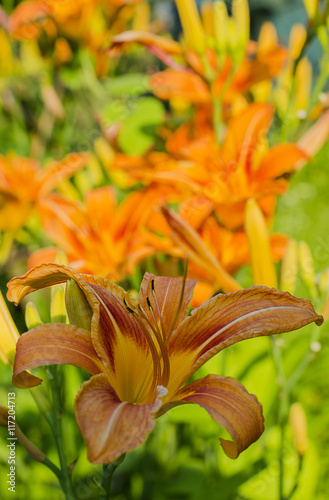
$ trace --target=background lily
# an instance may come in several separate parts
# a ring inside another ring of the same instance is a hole
[[[71,153],[59,162],[53,162],[42,169],[39,162],[30,158],[25,158],[10,154],[5,157],[0,155],[0,197],[1,201],[0,214],[0,231],[15,231],[22,227],[28,220],[31,214],[35,208],[39,209],[41,201],[53,191],[60,182],[71,176],[86,165],[90,159],[90,155],[86,153]]]
[[[146,273],[137,300],[110,281],[88,275],[81,275],[64,266],[43,265],[9,282],[8,298],[16,303],[27,294],[37,289],[73,279],[85,296],[79,295],[79,308],[89,312],[81,325],[81,317],[68,309],[71,325],[59,324],[42,325],[24,334],[18,342],[12,383],[27,369],[42,365],[71,363],[92,373],[92,378],[84,383],[76,398],[75,405],[77,421],[86,442],[89,460],[94,463],[108,463],[141,444],[154,427],[155,418],[175,406],[188,403],[195,403],[206,409],[215,421],[226,429],[234,441],[222,439],[221,443],[226,454],[234,459],[263,433],[263,419],[260,403],[235,379],[212,375],[183,386],[197,369],[218,352],[240,340],[293,330],[315,321],[319,326],[324,319],[316,313],[308,300],[295,298],[289,294],[264,287],[255,287],[230,294],[216,296],[186,318],[188,305],[191,299],[195,282],[175,278],[159,277]]]

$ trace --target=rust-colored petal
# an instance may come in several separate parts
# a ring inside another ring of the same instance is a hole
[[[45,264],[30,271],[21,277],[13,278],[8,284],[8,299],[17,302],[27,294],[41,288],[66,281],[71,278],[78,284],[84,293],[93,311],[91,326],[91,336],[93,345],[97,354],[102,361],[111,383],[120,397],[127,400],[135,401],[138,397],[141,387],[150,383],[150,374],[152,370],[152,362],[148,343],[144,334],[134,316],[127,311],[123,300],[126,292],[120,287],[107,279],[85,274],[79,274],[68,267],[51,264]]]
[[[255,396],[248,393],[244,386],[238,381],[230,377],[224,377],[216,375],[210,375],[189,384],[181,389],[171,400],[160,409],[161,414],[173,407],[181,404],[192,403],[197,404],[206,410],[216,423],[225,428],[234,440],[219,439],[225,453],[231,458],[237,458],[239,454],[259,438],[264,430],[264,420],[262,412],[262,407]]]
[[[75,403],[76,416],[78,424],[87,446],[88,459],[95,464],[112,462],[121,455],[134,449],[144,442],[147,436],[153,429],[155,425],[155,415],[161,405],[161,396],[165,391],[161,387],[154,402],[146,405],[135,405],[121,401],[109,383],[104,373],[93,377],[83,384],[76,398]]]
[[[188,280],[185,282],[184,293],[181,304],[180,301],[183,288],[183,279],[179,278],[163,277],[158,277],[149,273],[145,273],[140,290],[139,299],[142,306],[152,321],[151,314],[147,305],[146,298],[148,297],[152,305],[153,311],[159,326],[161,329],[161,325],[157,308],[156,303],[157,300],[160,312],[163,321],[164,331],[167,335],[179,324],[186,318],[189,304],[191,301],[196,280]],[[156,300],[152,293],[151,283],[154,279],[154,289]]]
[[[17,387],[30,387],[38,384],[27,378],[22,380],[21,373],[39,366],[45,366],[53,364],[71,364],[79,367],[93,374],[99,374],[103,369],[102,364],[93,347],[91,340],[90,333],[86,331],[71,325],[61,324],[48,324],[41,325],[27,332],[20,337],[17,343],[15,360],[13,372],[13,384]],[[37,380],[41,383],[41,379]]]
[[[156,73],[150,78],[150,87],[158,98],[165,100],[178,98],[194,104],[207,103],[211,100],[209,89],[201,77],[196,74],[185,71],[180,71],[172,69],[169,69],[164,71]]]
[[[324,319],[315,312],[313,307],[309,300],[296,298],[288,293],[265,287],[252,287],[247,289],[227,294],[220,294],[214,297],[200,307],[192,311],[192,315],[180,324],[174,333],[168,346],[171,363],[171,377],[168,390],[171,394],[186,381],[201,366],[209,359],[223,349],[242,340],[295,330],[312,322],[321,325]]]

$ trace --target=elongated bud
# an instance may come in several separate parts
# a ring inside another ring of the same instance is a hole
[[[54,263],[59,265],[68,266],[69,263],[68,260],[66,253],[63,251],[59,251],[56,255],[54,261]]]
[[[289,292],[292,294],[294,294],[297,279],[298,267],[298,243],[294,240],[290,240],[287,245],[284,256],[282,261],[281,272],[280,286],[280,290]]]
[[[297,117],[302,118],[306,118],[309,105],[311,92],[312,88],[312,66],[308,58],[304,57],[299,63],[297,67],[296,73],[295,102],[295,108]]]
[[[214,4],[210,1],[204,1],[201,5],[201,14],[203,26],[206,35],[210,37],[214,38],[215,34],[214,13]]]
[[[25,313],[25,322],[27,326],[28,329],[32,329],[42,324],[43,323],[41,319],[38,311],[36,307],[32,302],[28,302],[26,306]]]
[[[133,19],[133,28],[131,29],[138,31],[147,31],[150,21],[150,6],[148,2],[144,1],[135,6],[135,13]]]
[[[321,296],[325,296],[326,297],[329,293],[329,269],[325,269],[320,275],[318,279],[318,285],[320,293]]]
[[[248,0],[233,0],[232,5],[232,16],[234,20],[236,26],[237,34],[239,38],[239,44],[241,48],[245,48],[249,40],[250,36],[250,14]]]
[[[303,408],[300,403],[295,403],[291,406],[290,413],[290,421],[295,449],[301,457],[305,455],[309,445],[308,440],[307,425],[306,416]]]
[[[96,157],[92,157],[88,164],[87,169],[90,174],[90,175],[93,185],[99,185],[103,183],[104,183],[104,176],[101,165],[100,164]]]
[[[289,43],[289,47],[290,55],[292,59],[297,59],[299,56],[307,35],[305,27],[301,24],[294,24],[290,32]]]
[[[228,14],[226,5],[224,1],[219,0],[214,3],[214,11],[215,33],[215,37],[218,51],[221,53],[225,53],[227,49],[228,43]]]
[[[66,315],[65,298],[65,294],[64,289],[62,285],[54,285],[51,291],[51,298],[50,311],[51,323],[66,323]]]
[[[19,334],[15,324],[11,316],[1,292],[0,293],[0,359],[6,364],[12,367],[16,349],[16,344],[19,337]]]
[[[240,284],[226,271],[218,260],[209,250],[195,229],[190,226],[187,222],[178,215],[164,206],[162,208],[162,212],[171,230],[172,236],[173,238],[181,248],[186,256],[189,256],[191,260],[198,266],[207,271],[216,281],[217,285],[227,293],[241,289]]]
[[[100,137],[94,141],[94,147],[95,151],[101,162],[103,166],[107,169],[112,165],[115,155],[115,153],[113,149],[109,143],[104,138]]]
[[[265,52],[275,48],[278,44],[278,38],[276,29],[273,23],[269,22],[265,22],[261,27],[258,39],[257,52]]]
[[[195,0],[176,0],[176,4],[183,29],[185,39],[187,47],[195,50],[199,54],[203,54],[205,50],[205,35],[200,18]]]
[[[316,17],[318,9],[318,0],[303,0],[304,6],[309,18],[312,20]]]
[[[251,199],[246,203],[245,218],[245,230],[248,237],[252,271],[254,285],[263,285],[277,288],[277,282],[275,268],[271,255],[270,245],[268,231],[263,213],[260,209],[255,200]]]
[[[30,441],[21,430],[16,422],[14,431],[15,435],[14,436],[25,449],[33,459],[39,462],[43,462],[45,459],[45,454]],[[8,409],[2,405],[0,405],[0,425],[8,427]],[[10,443],[10,441],[7,442]]]
[[[86,330],[91,331],[91,320],[93,312],[84,294],[78,285],[73,280],[67,281],[66,287],[65,300],[67,312],[70,324],[75,325]]]
[[[313,298],[317,296],[317,292],[315,284],[315,278],[314,263],[312,254],[310,249],[306,242],[299,242],[299,263],[301,275],[303,280],[305,284],[308,288]]]
[[[82,170],[84,171],[80,171],[75,174],[75,183],[78,189],[82,196],[84,196],[90,191],[91,183],[90,173],[86,170]]]

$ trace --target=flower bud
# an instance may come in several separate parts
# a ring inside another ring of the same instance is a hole
[[[303,280],[305,284],[308,288],[313,298],[317,296],[317,292],[315,284],[315,278],[314,263],[312,254],[310,249],[306,242],[299,242],[299,263],[301,275]]]
[[[66,315],[65,298],[65,294],[64,289],[62,285],[54,285],[51,291],[50,315],[52,323],[66,323]]]
[[[185,39],[187,47],[194,50],[199,54],[203,54],[205,50],[205,35],[200,18],[195,0],[176,0],[176,4],[183,29]]]
[[[318,9],[318,0],[303,0],[304,6],[310,19],[312,20],[316,17]]]
[[[248,237],[252,271],[254,285],[263,285],[277,288],[277,281],[275,267],[271,256],[271,252],[268,231],[263,213],[260,209],[255,200],[251,199],[246,203],[245,216],[245,230]]]
[[[69,280],[66,285],[66,289],[65,298],[66,308],[70,324],[78,326],[78,327],[86,330],[91,331],[91,320],[93,312],[84,294],[78,285],[73,280]]]
[[[249,40],[250,36],[250,14],[248,0],[233,0],[232,5],[232,16],[234,20],[236,28],[237,35],[239,40],[239,46],[244,50]]]
[[[68,266],[68,259],[66,253],[63,251],[59,251],[56,255],[54,261],[54,263],[59,265]]]
[[[306,416],[303,408],[300,403],[295,403],[291,406],[290,413],[290,421],[295,449],[301,457],[304,456],[308,448],[309,443],[308,442],[307,425]]]
[[[295,290],[297,278],[298,268],[298,243],[294,240],[290,240],[287,245],[284,256],[282,261],[281,272],[280,286],[280,290],[289,292],[293,294]]]
[[[214,13],[214,4],[210,1],[204,1],[201,6],[201,14],[203,27],[206,35],[210,37],[214,38],[215,34]]]
[[[36,307],[32,302],[28,302],[26,306],[25,313],[25,322],[29,330],[34,328],[42,324],[43,323],[41,319],[38,311]]]
[[[148,2],[144,1],[136,5],[135,9],[135,13],[133,19],[133,25],[132,29],[134,30],[141,31],[147,31],[149,25],[150,19],[150,6]]]
[[[228,41],[228,15],[227,8],[225,2],[221,0],[217,0],[214,4],[214,12],[215,32],[215,36],[216,40],[217,48],[220,53],[225,53],[227,49]]]

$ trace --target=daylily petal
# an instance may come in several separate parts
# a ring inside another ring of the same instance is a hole
[[[225,428],[232,437],[234,442],[224,439],[220,439],[220,441],[225,453],[231,458],[237,458],[239,454],[259,438],[264,430],[264,420],[262,412],[262,407],[255,396],[248,393],[244,386],[234,378],[215,375],[210,375],[189,384],[183,388],[166,404],[161,408],[159,413],[162,414],[174,406],[186,403],[193,403],[197,404],[205,409],[217,424]]]
[[[164,331],[167,335],[186,318],[188,310],[188,306],[191,301],[196,280],[186,280],[185,285],[183,299],[180,305],[181,294],[183,289],[183,279],[166,277],[158,277],[149,273],[145,273],[140,289],[139,300],[143,308],[148,315],[149,319],[153,321],[145,299],[148,297],[152,305],[154,314],[159,326],[161,327],[159,316],[156,304],[157,300],[163,323]],[[154,280],[154,289],[156,297],[156,301],[152,294],[151,281]],[[179,313],[176,318],[177,311]],[[179,312],[178,307],[180,307]],[[174,325],[174,320],[176,320]]]
[[[89,275],[76,273],[68,267],[50,264],[40,266],[30,271],[21,277],[13,278],[8,284],[8,299],[17,302],[27,294],[40,288],[63,282],[71,278],[76,281],[85,294],[88,301],[93,311],[93,316],[91,324],[91,336],[94,349],[103,363],[108,376],[116,391],[122,399],[134,401],[140,394],[141,386],[146,391],[151,379],[152,369],[152,361],[147,340],[133,314],[128,313],[123,300],[126,293],[122,288],[106,279]]]
[[[234,279],[221,265],[213,254],[209,250],[203,242],[201,238],[198,234],[189,224],[176,214],[167,208],[163,206],[162,211],[172,231],[173,238],[190,258],[194,263],[212,274],[221,288],[225,291],[239,290],[241,287]]]
[[[71,325],[61,324],[49,324],[45,325],[41,325],[27,332],[20,337],[17,343],[16,354],[13,373],[13,384],[17,387],[30,387],[38,384],[26,379],[23,381],[20,376],[24,371],[32,368],[54,364],[71,364],[79,367],[93,374],[97,374],[103,371],[103,367],[92,345],[90,333],[86,331]],[[41,379],[37,380],[41,383]]]
[[[248,289],[230,293],[225,295],[221,294],[217,295],[200,307],[192,311],[192,313],[174,332],[168,347],[171,363],[171,376],[168,389],[171,394],[186,381],[201,366],[209,359],[223,349],[242,340],[295,330],[312,322],[321,325],[324,319],[315,312],[309,300],[296,298],[288,293],[265,287],[252,287]]]
[[[169,69],[164,71],[156,73],[152,76],[149,83],[151,88],[157,97],[164,100],[179,98],[191,103],[199,104],[200,103],[206,103],[210,101],[210,93],[208,88],[204,81],[196,74],[185,71],[178,71],[173,69]]]
[[[87,445],[88,459],[95,464],[112,462],[121,455],[138,447],[153,429],[155,425],[155,415],[161,404],[161,391],[153,403],[145,405],[135,405],[121,401],[109,383],[104,373],[93,377],[83,384],[75,400],[76,419]],[[165,391],[162,387],[162,396]]]
[[[242,162],[246,161],[250,153],[252,153],[257,141],[265,135],[271,123],[273,115],[273,110],[270,105],[257,103],[253,103],[231,120],[229,124],[225,140],[222,147],[221,153],[225,162],[229,164],[231,161],[236,160]]]
[[[181,45],[177,42],[173,40],[163,37],[161,37],[152,33],[145,31],[130,30],[119,34],[115,36],[111,39],[111,47],[115,47],[127,44],[135,43],[139,43],[143,45],[150,46],[154,46],[159,48],[163,50],[169,54],[178,55],[182,55],[182,50]]]
[[[53,163],[40,171],[40,177],[42,184],[42,194],[46,193],[50,191],[63,180],[71,176],[86,165],[91,158],[91,155],[88,153],[69,153],[62,161]]]
[[[305,161],[309,156],[294,144],[279,144],[268,151],[264,157],[258,169],[254,173],[253,177],[257,183],[261,183],[269,179],[274,179],[283,175],[291,171],[295,168],[295,164],[301,160]]]

